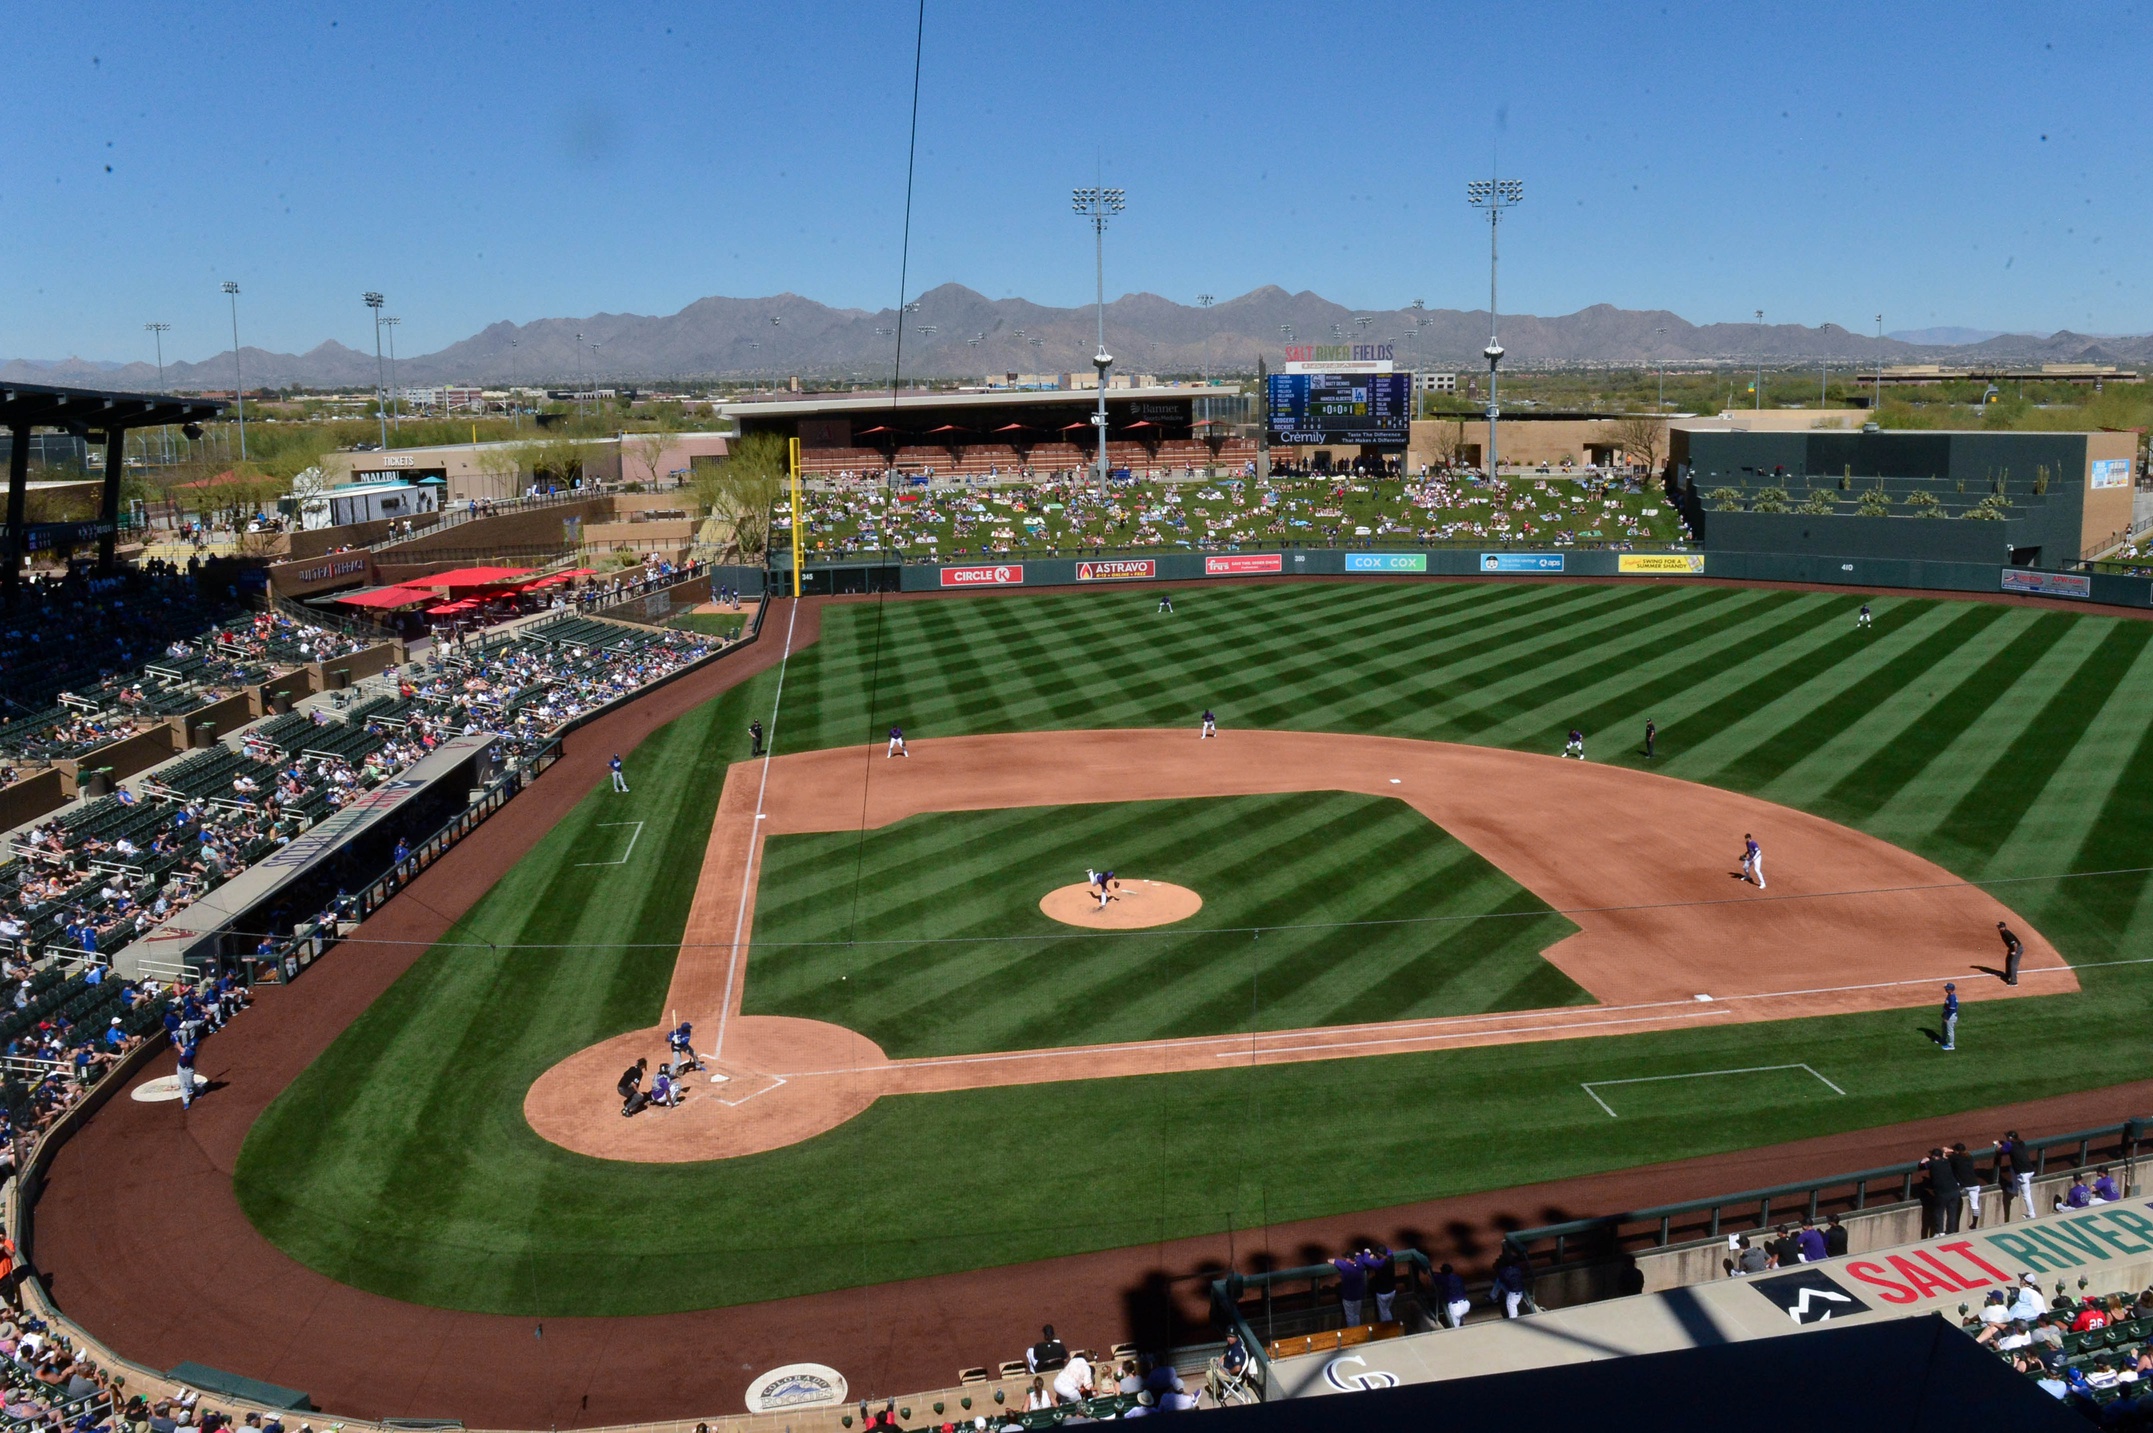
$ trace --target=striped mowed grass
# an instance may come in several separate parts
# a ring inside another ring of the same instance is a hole
[[[1991,887],[2078,966],[2082,995],[1985,1003],[1972,987],[1954,1055],[1939,1053],[1909,1011],[1156,1077],[1089,1087],[1028,1086],[887,1100],[827,1136],[767,1155],[703,1166],[614,1166],[547,1146],[520,1121],[521,1092],[551,1063],[603,1036],[656,1023],[717,789],[753,715],[770,722],[774,671],[661,729],[633,754],[634,796],[596,791],[263,1115],[235,1176],[243,1203],[269,1238],[324,1273],[400,1298],[507,1313],[625,1313],[735,1303],[1392,1204],[1767,1143],[2115,1083],[2139,1069],[2152,972],[2146,850],[2153,844],[2153,625],[2098,615],[1945,600],[1874,598],[1875,627],[1857,632],[1855,595],[1688,585],[1346,583],[1187,589],[1169,617],[1143,592],[1078,592],[846,604],[825,608],[822,639],[790,661],[774,733],[779,751],[870,742],[895,723],[914,735],[1193,724],[1206,706],[1234,726],[1356,731],[1556,752],[1574,725],[1596,761],[1642,764],[1642,723],[1656,720],[1665,774],[1744,790],[1874,832]],[[821,1014],[863,1027],[899,1010],[928,1038],[986,1049],[1070,1019],[1104,1031],[1149,993],[1139,975],[1110,976],[1071,1013],[968,1002],[965,970],[923,968],[865,999],[846,994]],[[1846,1089],[1844,1098],[1659,1100],[1611,1121],[1580,1083],[1799,1062]],[[619,849],[599,822],[645,821],[635,859],[616,868],[577,865]],[[1168,1019],[1225,1022],[1223,999],[1190,998]],[[800,998],[828,973],[777,966]]]

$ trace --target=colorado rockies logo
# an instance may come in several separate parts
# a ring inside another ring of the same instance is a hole
[[[1327,1361],[1323,1371],[1324,1380],[1337,1391],[1354,1392],[1396,1387],[1399,1382],[1398,1376],[1390,1371],[1368,1369],[1365,1359],[1358,1355],[1346,1355]],[[1347,1372],[1347,1365],[1359,1365],[1362,1372]]]
[[[1752,1286],[1785,1312],[1798,1325],[1819,1324],[1834,1318],[1869,1311],[1867,1305],[1819,1270],[1803,1270],[1757,1281]]]

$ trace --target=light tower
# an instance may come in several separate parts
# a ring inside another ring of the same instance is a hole
[[[1483,352],[1489,364],[1490,382],[1486,412],[1488,427],[1488,450],[1487,473],[1491,480],[1496,476],[1498,465],[1497,427],[1499,412],[1497,389],[1499,364],[1504,352],[1496,335],[1498,242],[1500,220],[1504,212],[1522,201],[1523,182],[1492,177],[1486,181],[1471,181],[1468,185],[1468,204],[1485,213],[1490,223],[1490,340]]]
[[[1103,262],[1103,236],[1111,217],[1125,210],[1125,193],[1121,188],[1077,187],[1072,192],[1074,212],[1090,221],[1095,230],[1095,254],[1097,293],[1097,349],[1092,361],[1097,371],[1097,402],[1092,422],[1097,434],[1097,480],[1100,493],[1105,493],[1108,477],[1106,392],[1109,372],[1113,361],[1104,344]]]
[[[234,342],[235,386],[235,400],[240,436],[241,461],[246,461],[247,455],[243,385],[241,380],[239,335],[236,312],[236,300],[241,288],[236,281],[223,281],[221,290],[230,299]]]
[[[377,416],[380,427],[380,447],[385,450],[387,446],[386,381],[382,352],[381,333],[381,310],[385,301],[381,292],[368,291],[363,294],[363,301],[372,312],[377,351]]]
[[[164,382],[161,352],[161,335],[172,326],[167,322],[149,322],[144,325],[145,330],[152,332],[155,341],[157,370],[157,391],[161,394],[164,390]],[[159,430],[162,445],[161,455],[168,464],[170,457],[168,440],[169,428],[162,425]]]
[[[389,394],[391,406],[392,424],[400,434],[400,403],[396,398],[395,359],[394,339],[396,326],[400,323],[400,318],[393,316],[383,316],[379,322],[388,329]]]

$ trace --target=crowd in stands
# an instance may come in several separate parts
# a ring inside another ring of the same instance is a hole
[[[129,788],[63,811],[25,830],[0,857],[0,943],[37,952],[56,946],[94,956],[120,949],[355,797],[414,765],[450,736],[486,733],[502,738],[509,758],[533,752],[565,723],[696,661],[718,644],[710,637],[570,617],[529,629],[498,645],[454,648],[395,677],[395,693],[358,701],[337,718],[324,708],[274,717],[249,729],[236,749],[221,745],[160,767]],[[338,639],[291,629],[268,617],[236,632],[267,647],[302,643],[317,651]]]
[[[1175,481],[1131,477],[1110,479],[1103,492],[1084,474],[1029,482],[889,487],[878,474],[840,475],[811,486],[803,546],[823,558],[892,551],[914,559],[1156,550],[1220,551],[1294,543],[1358,546],[1475,542],[1619,548],[1682,539],[1685,530],[1673,505],[1635,476],[1587,469],[1573,475],[1518,473],[1491,481],[1473,472],[1425,469],[1415,476],[1380,473],[1273,474],[1265,483],[1246,470],[1232,476]]]
[[[12,780],[32,765],[80,756],[270,676],[273,670],[349,654],[365,644],[357,639],[277,613],[250,613],[241,608],[232,564],[214,559],[179,567],[157,559],[106,577],[91,577],[85,568],[30,583],[0,630],[0,667],[10,674],[0,701],[0,775]]]
[[[2008,1290],[1993,1290],[1962,1326],[1977,1342],[2102,1427],[2133,1430],[2153,1429],[2153,1287],[2138,1293],[2072,1296],[2060,1280],[2052,1296],[2042,1289],[2036,1276],[2028,1271]]]

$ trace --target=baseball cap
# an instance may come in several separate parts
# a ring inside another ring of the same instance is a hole
[[[1948,991],[1955,990],[1956,987],[1954,982],[1949,982],[1947,981],[1943,987]]]

